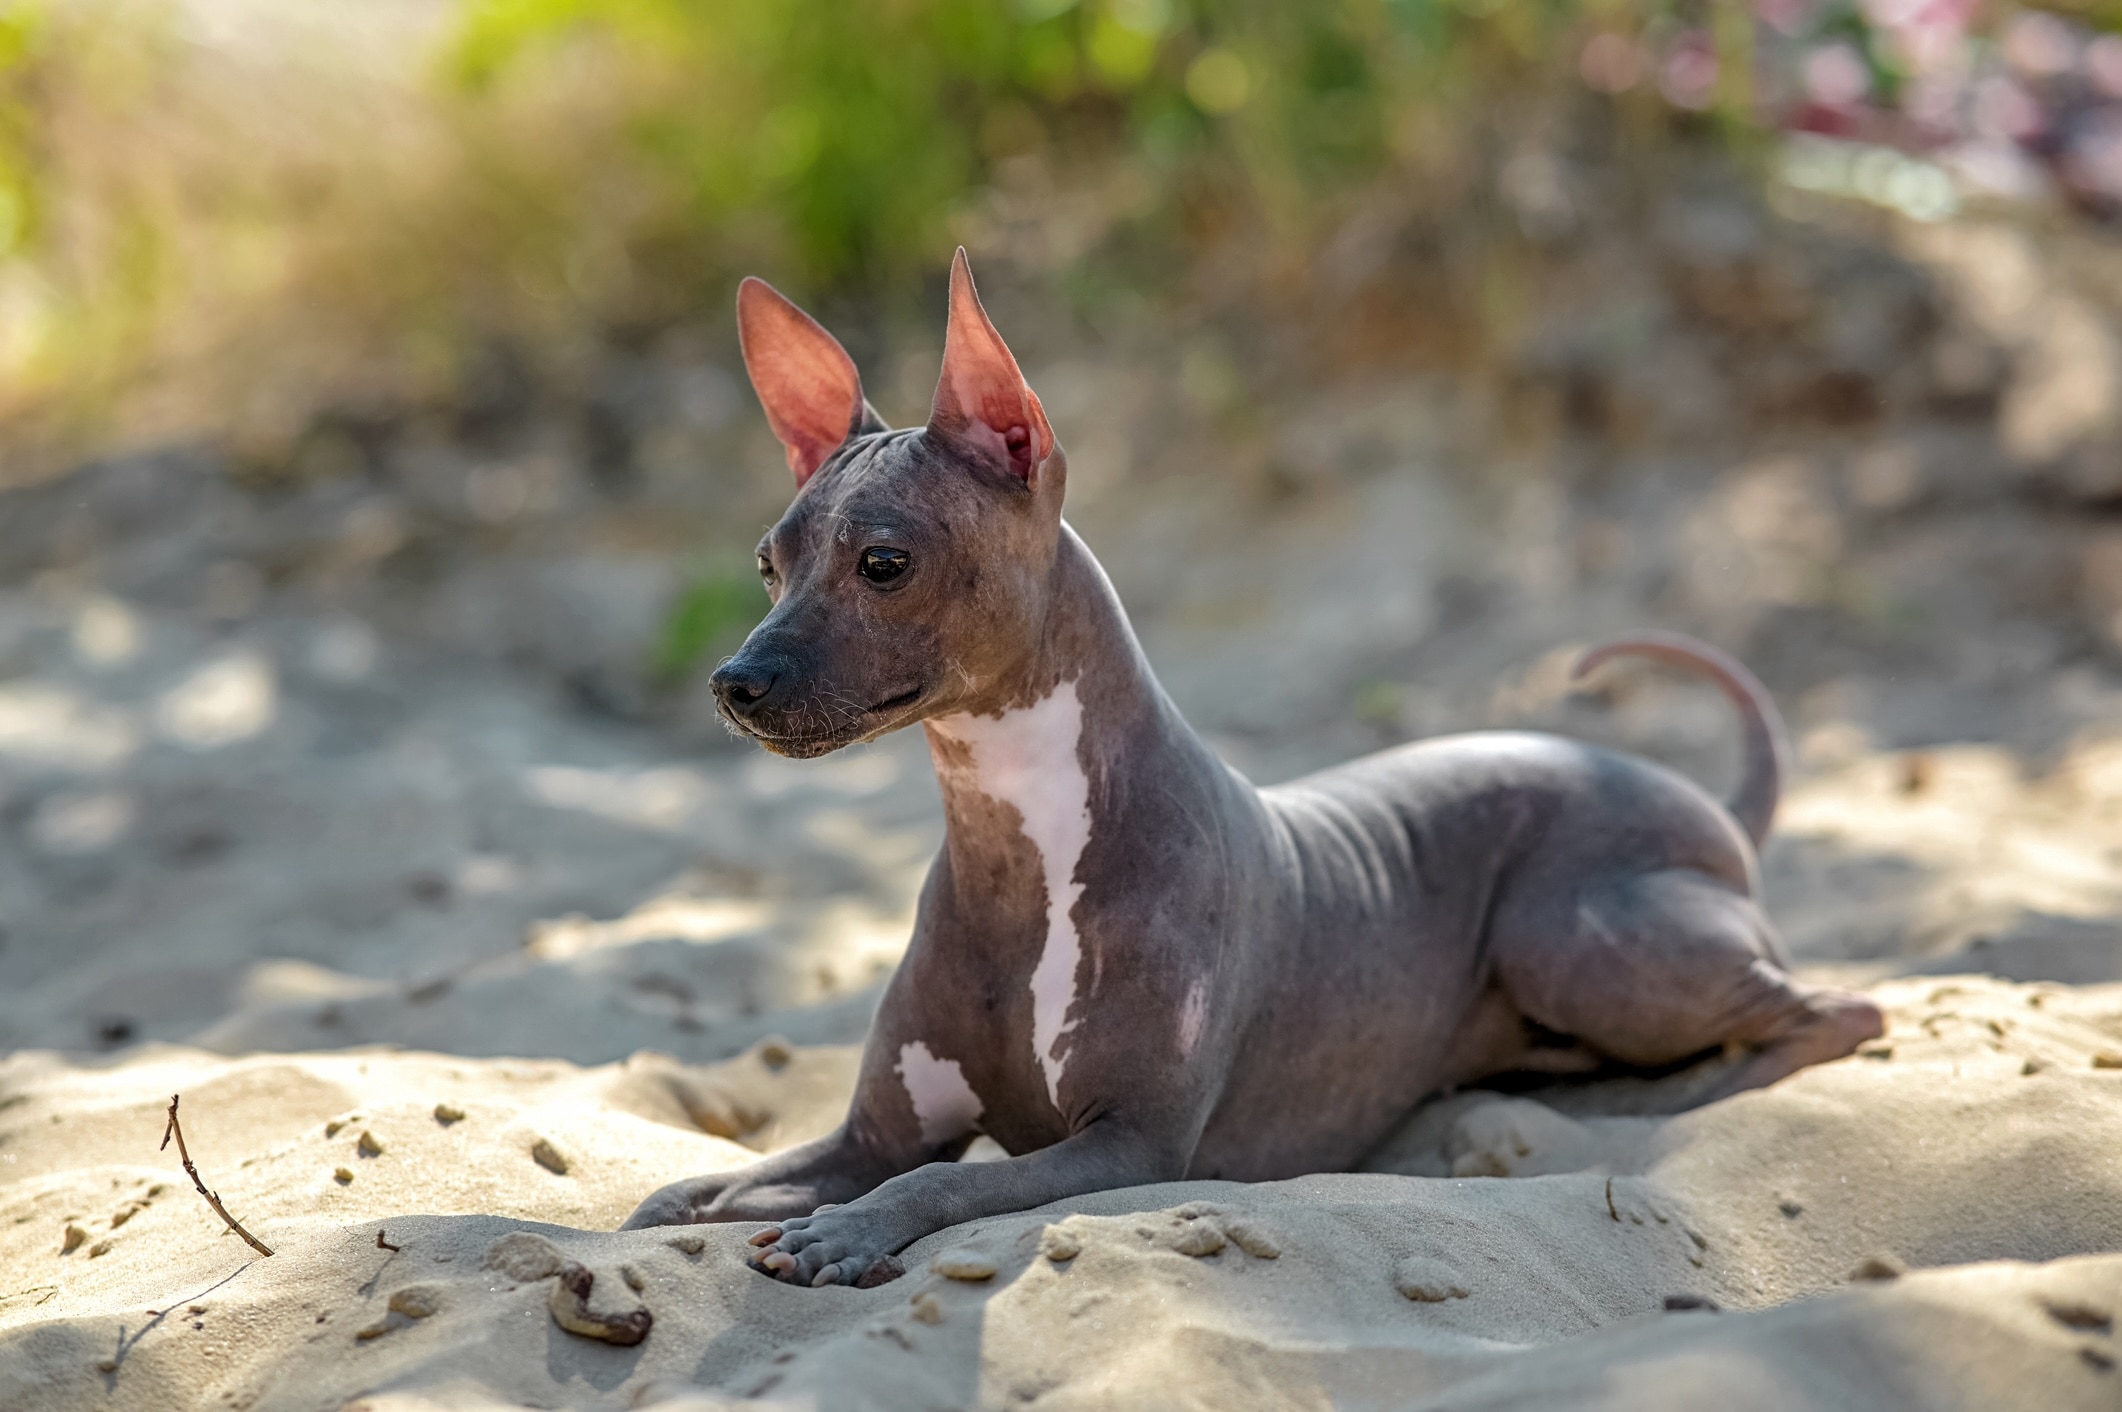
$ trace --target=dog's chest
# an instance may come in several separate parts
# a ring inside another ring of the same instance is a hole
[[[1001,808],[1034,854],[1043,898],[1042,947],[1029,979],[1031,1049],[1051,1102],[1059,1110],[1074,1009],[1084,997],[1083,946],[1074,912],[1084,888],[1077,875],[1093,833],[1089,778],[1080,758],[1085,717],[1074,681],[1062,683],[1038,702],[994,716],[960,715],[929,721],[933,756],[945,798],[965,813],[975,798]],[[1022,851],[1018,840],[988,839],[982,843]]]

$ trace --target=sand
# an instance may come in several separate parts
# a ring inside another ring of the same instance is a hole
[[[23,1408],[715,1407],[747,1398],[790,1407],[2113,1407],[2122,1396],[2122,1253],[2122,1201],[2122,992],[1949,976],[1880,984],[1892,1029],[1865,1053],[1702,1110],[1659,1116],[1696,1077],[1586,1085],[1532,1096],[1464,1092],[1423,1109],[1363,1171],[1259,1185],[1187,1183],[1100,1194],[942,1232],[908,1251],[909,1276],[877,1290],[787,1288],[743,1267],[745,1227],[610,1233],[640,1194],[672,1173],[725,1167],[830,1124],[853,1076],[852,1048],[765,1043],[716,1066],[648,1057],[593,1067],[376,1049],[231,1058],[160,1044],[95,1064],[24,1051],[0,1066],[0,1407]],[[556,1261],[590,1271],[593,1308],[649,1311],[648,1336],[626,1348],[564,1330],[553,1314]],[[194,1157],[235,1216],[276,1251],[262,1259],[225,1231],[157,1142],[176,1090]]]

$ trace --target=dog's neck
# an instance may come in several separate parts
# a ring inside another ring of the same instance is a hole
[[[1036,644],[1007,682],[994,683],[981,696],[998,704],[928,719],[925,724],[948,815],[954,825],[966,812],[952,806],[970,793],[1008,802],[1033,789],[1059,789],[1076,779],[1146,766],[1158,755],[1209,756],[1158,684],[1111,583],[1082,541],[1064,523],[1050,575],[1048,603]]]
[[[999,710],[951,714],[925,723],[946,812],[945,850],[958,887],[1023,889],[1026,898],[982,897],[976,901],[1011,911],[1045,906],[1045,940],[1032,976],[1034,1048],[1055,1101],[1064,1060],[1055,1053],[1075,997],[1081,946],[1072,912],[1084,888],[1078,871],[1092,839],[1116,817],[1118,800],[1130,789],[1151,788],[1169,771],[1218,765],[1164,694],[1151,671],[1114,590],[1087,548],[1064,524],[1054,566],[1045,625],[1020,682],[1009,683]],[[1037,851],[1036,875],[1009,864],[1023,856],[1019,832]],[[1100,959],[1093,956],[1092,987]]]

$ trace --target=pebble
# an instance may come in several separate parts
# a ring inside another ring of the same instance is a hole
[[[2022,1065],[2021,1072],[2023,1076],[2031,1076],[2039,1073],[2050,1067],[2048,1062],[2035,1056],[2026,1059]]]
[[[1225,1232],[1213,1220],[1204,1218],[1188,1222],[1178,1231],[1169,1246],[1176,1252],[1197,1258],[1216,1255],[1229,1243]]]
[[[1853,1281],[1889,1281],[1899,1278],[1907,1268],[1897,1259],[1889,1255],[1878,1254],[1866,1258],[1850,1274],[1848,1278]]]
[[[1401,1262],[1394,1276],[1394,1287],[1405,1298],[1420,1302],[1437,1302],[1468,1297],[1470,1291],[1459,1272],[1443,1262],[1432,1259],[1417,1258]]]
[[[706,1244],[705,1237],[693,1234],[687,1234],[674,1237],[666,1242],[666,1246],[689,1256],[696,1256],[702,1253]]]
[[[569,1159],[552,1143],[546,1138],[540,1137],[535,1141],[530,1150],[531,1155],[537,1164],[556,1175],[566,1175],[570,1169]]]
[[[89,1247],[88,1254],[90,1258],[99,1257],[109,1252],[113,1246],[113,1242],[109,1239],[104,1239]]]
[[[566,1263],[559,1249],[544,1237],[525,1231],[517,1231],[501,1236],[489,1245],[482,1259],[483,1267],[501,1272],[517,1283],[526,1283],[552,1276]]]
[[[2092,1068],[2104,1070],[2115,1070],[2122,1069],[2122,1050],[2110,1050],[2097,1051],[2092,1057]]]
[[[990,1279],[997,1273],[998,1267],[993,1260],[975,1251],[961,1250],[943,1253],[930,1262],[931,1271],[948,1279],[967,1282],[978,1282]]]
[[[912,1316],[916,1321],[935,1326],[943,1321],[943,1311],[940,1303],[931,1293],[924,1292],[913,1295],[911,1299]]]
[[[1720,1306],[1711,1298],[1696,1294],[1683,1293],[1664,1296],[1663,1307],[1667,1312],[1720,1312]]]
[[[62,1238],[61,1255],[70,1254],[86,1241],[88,1234],[83,1228],[76,1224],[69,1223],[65,1228]]]
[[[653,1327],[653,1315],[645,1306],[637,1305],[630,1309],[612,1310],[595,1308],[596,1276],[581,1264],[568,1262],[559,1269],[549,1300],[549,1309],[554,1322],[566,1332],[620,1346],[632,1346],[643,1341]]]
[[[465,1118],[466,1114],[464,1110],[454,1105],[445,1102],[435,1104],[432,1116],[437,1123],[446,1127]]]
[[[760,1060],[770,1070],[778,1070],[786,1066],[793,1058],[793,1049],[787,1041],[777,1036],[764,1039],[758,1047],[757,1053]]]
[[[442,1303],[440,1290],[430,1285],[410,1285],[394,1291],[389,1298],[387,1307],[391,1311],[412,1319],[428,1318],[438,1311]]]
[[[1246,1254],[1255,1258],[1271,1260],[1279,1258],[1281,1246],[1277,1237],[1245,1216],[1235,1215],[1221,1218],[1222,1230],[1235,1245]]]
[[[372,1158],[382,1155],[385,1149],[382,1143],[369,1130],[363,1129],[356,1142],[356,1152],[364,1158]]]
[[[1076,1233],[1061,1225],[1047,1225],[1042,1232],[1040,1240],[1040,1253],[1048,1260],[1058,1264],[1075,1259],[1081,1252],[1082,1247]]]
[[[354,1173],[347,1167],[342,1166],[335,1168],[333,1175],[336,1182],[341,1185],[350,1185],[354,1180]]]

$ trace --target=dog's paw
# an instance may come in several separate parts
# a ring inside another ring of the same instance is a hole
[[[856,1207],[822,1206],[810,1216],[790,1219],[764,1229],[750,1239],[757,1250],[750,1258],[751,1267],[784,1282],[815,1287],[838,1284],[872,1287],[898,1277],[904,1269],[890,1252],[888,1242],[860,1210]]]

